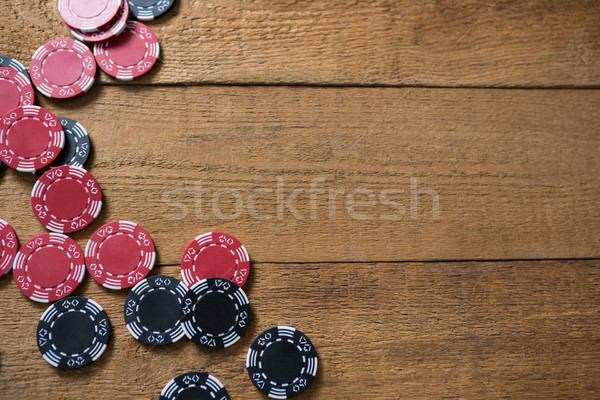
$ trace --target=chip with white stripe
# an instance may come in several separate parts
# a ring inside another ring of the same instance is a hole
[[[170,381],[161,392],[159,400],[230,400],[227,392],[219,380],[213,376],[202,372],[189,372],[178,376]]]
[[[73,166],[60,166],[49,170],[40,177],[33,188],[31,196],[31,203],[34,214],[41,224],[49,230],[59,233],[70,233],[79,231],[85,228],[97,218],[102,208],[102,194],[100,186],[96,179],[88,172],[82,168]]]
[[[87,269],[94,279],[106,288],[119,290],[133,287],[148,276],[155,264],[156,254],[154,243],[148,232],[138,224],[128,221],[115,221],[100,227],[92,236],[86,246],[85,253]]]
[[[96,65],[93,53],[82,43],[76,40],[66,38],[53,40],[43,45],[34,53],[30,65],[30,72],[33,84],[43,95],[56,99],[69,99],[80,95],[88,91],[93,85],[95,81]]]
[[[243,336],[250,322],[250,307],[248,299],[244,291],[234,283],[226,279],[216,278],[209,278],[199,282],[188,291],[185,301],[189,302],[191,309],[183,324],[186,335],[199,346],[210,348],[223,348],[231,346]]]
[[[180,280],[170,277],[161,275],[148,277],[137,284],[129,293],[126,300],[124,310],[124,317],[127,328],[133,337],[139,341],[151,346],[160,346],[175,343],[184,336],[183,322],[191,310],[190,301],[185,299],[188,289]]]
[[[248,352],[246,365],[250,379],[257,389],[264,394],[275,399],[289,399],[301,393],[308,388],[316,375],[318,362],[315,349],[308,337],[301,332],[293,328],[285,326],[280,326],[266,330],[255,339]]]
[[[137,21],[129,21],[124,31],[115,39],[100,43],[94,44],[94,56],[99,67],[108,75],[122,81],[129,81],[142,76],[149,72],[154,66],[158,60],[160,53],[160,47],[157,37],[149,27]]]
[[[151,21],[165,14],[174,4],[174,0],[128,0],[129,5],[131,10],[131,16],[138,20],[143,21]]]
[[[110,323],[107,315],[101,306],[94,301],[83,297],[73,296],[61,300],[51,305],[43,314],[37,328],[37,341],[38,347],[44,359],[54,367],[70,370],[84,367],[95,361],[103,354],[107,347],[110,335]]]
[[[75,241],[65,235],[54,233],[46,233],[38,236],[26,242],[17,253],[13,265],[13,277],[17,287],[22,293],[30,299],[38,302],[47,303],[56,301],[70,295],[79,285],[83,280],[86,270],[83,252]]]

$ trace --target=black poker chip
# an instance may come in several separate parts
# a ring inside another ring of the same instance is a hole
[[[70,370],[81,368],[86,366],[99,358],[106,350],[110,334],[110,325],[108,317],[100,305],[93,300],[82,297],[72,296],[58,301],[50,306],[43,314],[37,328],[37,341],[38,347],[44,359],[54,367]]]
[[[72,119],[64,117],[57,117],[63,128],[65,140],[64,147],[57,159],[52,164],[48,169],[66,165],[78,167],[83,167],[87,161],[91,152],[91,142],[88,134],[84,127],[76,121]],[[41,176],[47,169],[36,173],[37,176]]]
[[[191,299],[185,297],[189,290],[182,282],[174,278],[166,276],[152,276],[141,281],[131,290],[125,302],[124,315],[126,326],[132,336],[143,343],[154,346],[168,345],[177,341],[185,335],[182,322],[190,312]]]
[[[160,396],[160,400],[229,400],[229,397],[225,389],[219,380],[211,375],[201,372],[190,372],[178,376],[169,382],[162,391]]]
[[[6,56],[0,56],[0,67],[2,67],[11,68],[16,70],[23,74],[27,79],[30,83],[31,82],[31,78],[25,66],[18,61],[10,57]]]
[[[313,345],[306,335],[292,327],[280,326],[266,330],[255,339],[248,352],[246,365],[250,379],[259,391],[272,398],[279,399],[289,399],[303,392],[311,383],[316,374],[318,363],[316,351]]]
[[[248,299],[244,291],[232,281],[220,278],[209,278],[199,282],[190,289],[186,297],[186,304],[189,299],[191,310],[184,323],[184,329],[187,336],[198,345],[209,348],[224,348],[230,346],[239,340],[244,334],[250,322],[250,307]]]
[[[83,167],[87,161],[91,150],[91,145],[89,135],[83,126],[76,121],[72,119],[64,117],[58,117],[65,133],[65,147],[53,165],[54,166],[70,165],[71,166]]]
[[[128,0],[131,15],[136,19],[140,21],[151,21],[163,15],[172,7],[174,0]]]

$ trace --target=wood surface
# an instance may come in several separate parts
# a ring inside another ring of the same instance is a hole
[[[600,263],[596,261],[522,261],[524,262],[279,264],[257,263],[246,288],[253,307],[253,319],[247,335],[233,347],[218,351],[202,350],[186,339],[164,348],[152,348],[135,341],[126,329],[122,315],[126,293],[101,288],[89,275],[76,293],[95,299],[108,312],[113,330],[109,349],[96,363],[77,371],[60,371],[51,367],[39,356],[34,337],[37,321],[46,306],[32,303],[20,294],[10,279],[0,280],[4,306],[0,321],[3,330],[0,389],[6,398],[55,399],[103,398],[110,399],[155,399],[171,377],[190,370],[206,371],[219,377],[233,400],[264,398],[252,386],[245,369],[245,356],[252,339],[265,329],[281,324],[301,327],[318,349],[319,371],[316,381],[299,399],[353,399],[368,398],[373,400],[451,398],[595,398],[599,391],[600,358]],[[176,277],[179,273],[178,266],[160,267],[160,273]]]
[[[37,103],[59,115],[76,119],[88,129],[95,149],[87,166],[103,187],[105,205],[96,223],[73,236],[83,248],[96,228],[112,220],[133,220],[148,229],[156,244],[159,258],[152,273],[180,277],[179,262],[184,248],[198,234],[217,230],[232,233],[244,243],[254,263],[245,288],[254,311],[249,331],[239,343],[222,351],[205,351],[187,340],[160,349],[136,342],[125,327],[122,314],[127,291],[105,290],[88,275],[74,294],[92,298],[104,307],[111,319],[112,335],[108,350],[96,363],[77,371],[59,371],[42,360],[35,342],[35,328],[47,305],[31,302],[18,291],[10,274],[0,279],[0,399],[156,399],[166,383],[176,375],[193,370],[207,371],[222,380],[232,400],[265,399],[252,385],[245,370],[246,351],[256,335],[275,325],[291,325],[305,332],[318,348],[319,370],[315,382],[299,399],[501,399],[600,398],[600,183],[600,24],[600,1],[509,0],[357,0],[225,0],[219,1],[179,0],[167,16],[149,24],[159,37],[163,58],[148,77],[123,85],[98,72],[98,82],[86,95],[70,101],[53,101],[37,96]],[[34,51],[47,40],[69,36],[53,1],[15,0],[3,5],[0,15],[0,54],[13,56],[26,65]],[[34,217],[28,201],[36,176],[0,168],[0,217],[12,223],[22,243],[45,230]],[[298,195],[289,208],[277,198],[291,199]]]
[[[532,87],[597,87],[600,83],[600,2],[593,0],[358,0],[177,0],[172,11],[163,18],[149,24],[161,41],[162,61],[149,77],[136,83],[193,84],[199,83],[244,84],[390,85]],[[0,42],[0,54],[9,53],[26,63],[40,45],[52,39],[70,36],[69,30],[59,17],[55,0],[14,0],[4,2],[0,19],[3,38]],[[116,83],[100,73],[102,82]]]
[[[600,173],[600,92],[595,90],[521,90],[353,88],[185,87],[151,88],[145,87],[98,87],[80,99],[69,102],[39,101],[58,115],[69,116],[81,122],[90,131],[95,151],[88,167],[102,186],[106,207],[92,227],[74,235],[83,248],[94,230],[107,222],[122,219],[138,222],[150,232],[158,247],[160,264],[178,264],[187,245],[196,235],[214,230],[232,233],[245,244],[253,260],[263,262],[323,262],[494,259],[599,258],[600,213],[596,212],[600,189],[597,177]],[[31,213],[30,197],[35,177],[4,168],[0,178],[9,207],[3,212],[24,239],[45,231]],[[435,214],[433,195],[411,196],[416,179],[416,190],[436,190],[440,210]],[[400,205],[395,208],[381,202],[382,192]],[[320,191],[311,204],[310,187],[315,180]],[[290,208],[285,204],[297,190],[302,190]],[[343,191],[330,202],[330,192]],[[283,201],[278,201],[278,185],[283,193]],[[252,193],[258,193],[252,208]]]

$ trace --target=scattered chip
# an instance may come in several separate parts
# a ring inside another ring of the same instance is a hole
[[[19,247],[18,239],[12,227],[4,220],[0,219],[0,274],[6,275],[11,269]]]
[[[133,288],[127,297],[124,310],[124,316],[127,328],[134,338],[148,345],[156,346],[172,344],[182,338],[185,334],[182,323],[190,311],[190,305],[184,302],[188,289],[183,283],[174,278],[166,276],[152,276],[141,281]]]
[[[6,67],[0,67],[0,117],[4,116],[8,112],[18,107],[32,105],[34,102],[34,92],[31,84],[25,75],[14,69]]]
[[[250,307],[248,299],[244,291],[234,283],[228,280],[219,278],[210,278],[201,281],[195,285],[188,291],[185,302],[191,304],[191,310],[184,322],[184,329],[187,336],[198,345],[209,348],[223,348],[231,346],[243,336],[250,322]]]
[[[142,23],[134,21],[127,22],[126,30],[115,39],[105,42],[99,43],[94,45],[94,53],[97,63],[104,72],[111,76],[120,80],[127,81],[137,78],[149,72],[156,63],[159,56],[160,50],[158,41],[152,30]]]
[[[52,304],[43,314],[37,328],[37,341],[38,347],[44,359],[52,366],[68,370],[72,370],[84,367],[97,360],[106,350],[110,334],[110,323],[107,315],[100,305],[93,300],[82,297],[72,296]]]
[[[71,32],[73,36],[82,41],[88,43],[98,43],[113,39],[122,33],[126,26],[129,16],[129,5],[127,1],[123,0],[123,2],[116,17],[108,26],[97,32],[85,33],[79,30],[72,29]]]
[[[35,53],[31,61],[30,68],[33,83],[38,90],[47,97],[58,99],[72,98],[88,91],[95,82],[96,66],[95,59],[91,51],[81,42],[71,39],[55,39],[41,46]]]
[[[47,171],[40,177],[34,186],[31,197],[31,203],[34,214],[41,224],[51,231],[61,233],[70,233],[82,230],[95,220],[99,214],[102,207],[102,194],[99,184],[91,174],[82,168],[71,166],[61,166]]]
[[[88,271],[96,281],[105,287],[118,290],[133,287],[147,276],[154,266],[156,256],[155,247],[151,237],[142,227],[132,222],[124,221],[117,221],[104,225],[93,234],[86,247],[85,254]]]
[[[131,10],[131,15],[135,18],[141,21],[151,21],[163,15],[172,7],[174,0],[128,0]]]
[[[22,293],[32,300],[44,303],[52,302],[64,298],[73,292],[83,280],[85,272],[85,262],[83,253],[75,241],[62,234],[49,233],[38,236],[30,240],[21,247],[16,256],[13,267],[13,276],[17,286]]]
[[[91,151],[91,145],[89,136],[84,127],[77,122],[69,118],[63,117],[58,117],[64,131],[65,137],[65,142],[64,147],[59,156],[49,168],[67,165],[81,167],[86,163]],[[46,170],[42,171],[38,171],[36,175],[41,176]]]
[[[228,234],[217,232],[212,232],[198,236],[189,244],[184,253],[182,258],[181,267],[182,276],[185,283],[190,287],[203,279],[212,278],[223,278],[235,282],[238,286],[242,287],[247,280],[250,269],[250,261],[248,253],[240,241]]]
[[[229,400],[229,397],[224,387],[218,379],[206,373],[198,372],[190,372],[178,376],[169,382],[162,391],[159,400]]]
[[[77,122],[71,119],[63,117],[58,117],[65,133],[65,147],[53,165],[54,166],[60,166],[67,165],[79,167],[83,167],[87,161],[90,154],[91,148],[89,136],[87,132],[83,126]]]
[[[316,351],[310,340],[301,332],[291,327],[279,326],[267,330],[259,335],[252,344],[248,352],[246,366],[251,380],[260,392],[272,398],[279,399],[288,399],[297,395],[304,391],[311,383],[316,374],[318,362]]]
[[[35,172],[45,168],[55,161],[64,146],[64,134],[60,122],[49,110],[36,106],[23,106],[10,111],[0,120],[0,159],[11,168],[25,172]]]
[[[121,7],[124,0],[58,0],[58,10],[64,22],[72,28],[86,33],[99,31],[115,19]]]
[[[20,72],[31,82],[31,79],[29,74],[27,70],[21,63],[14,59],[10,57],[4,56],[0,56],[0,67],[6,67],[14,69]]]

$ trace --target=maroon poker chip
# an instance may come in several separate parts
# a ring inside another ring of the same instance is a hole
[[[47,171],[40,177],[34,186],[31,197],[31,203],[34,214],[41,224],[49,230],[59,233],[70,233],[82,230],[96,219],[102,207],[102,195],[100,186],[95,178],[83,168],[68,165],[54,168]]]
[[[36,106],[23,106],[9,111],[0,121],[0,159],[11,168],[25,172],[35,172],[46,168],[56,160],[64,146],[65,136],[60,121],[49,110]]]
[[[124,0],[58,0],[58,8],[60,15],[64,22],[72,28],[86,33],[99,31],[115,19],[121,7]]]
[[[38,236],[25,243],[18,252],[14,261],[13,274],[16,285],[23,294],[32,300],[45,303],[52,302],[64,298],[73,292],[82,281],[85,273],[85,264],[83,252],[76,242],[62,234],[51,233]]]
[[[124,0],[122,5],[116,17],[108,26],[99,31],[86,33],[79,30],[73,29],[71,31],[72,35],[77,38],[77,39],[87,43],[99,43],[113,39],[119,35],[125,30],[129,15],[130,10],[128,1]]]
[[[8,112],[18,107],[32,105],[34,102],[34,93],[33,88],[27,77],[18,71],[12,68],[0,67],[0,117],[4,116]]]
[[[183,279],[187,286],[191,287],[198,282],[210,278],[223,278],[234,282],[241,288],[247,280],[250,269],[250,258],[245,248],[239,240],[232,236],[224,233],[216,232],[211,232],[196,237],[188,246],[183,255],[181,265],[181,271]]]
[[[0,219],[0,274],[7,274],[11,269],[19,247],[18,239],[14,230],[6,221]]]
[[[84,44],[73,39],[57,39],[44,44],[35,52],[30,64],[30,71],[33,84],[45,96],[56,99],[63,99],[72,98],[88,91],[95,82],[96,64],[93,54]]]
[[[154,266],[156,255],[154,243],[147,231],[135,223],[127,221],[117,221],[105,225],[98,229],[92,236],[85,249],[86,264],[89,272],[96,281],[105,287],[118,290],[133,287],[147,276]]]
[[[106,42],[99,43],[94,46],[94,55],[98,65],[104,72],[113,77],[120,80],[127,81],[140,77],[149,72],[156,63],[160,53],[160,47],[157,38],[150,28],[139,22],[131,21],[127,23],[125,31],[116,38]]]

